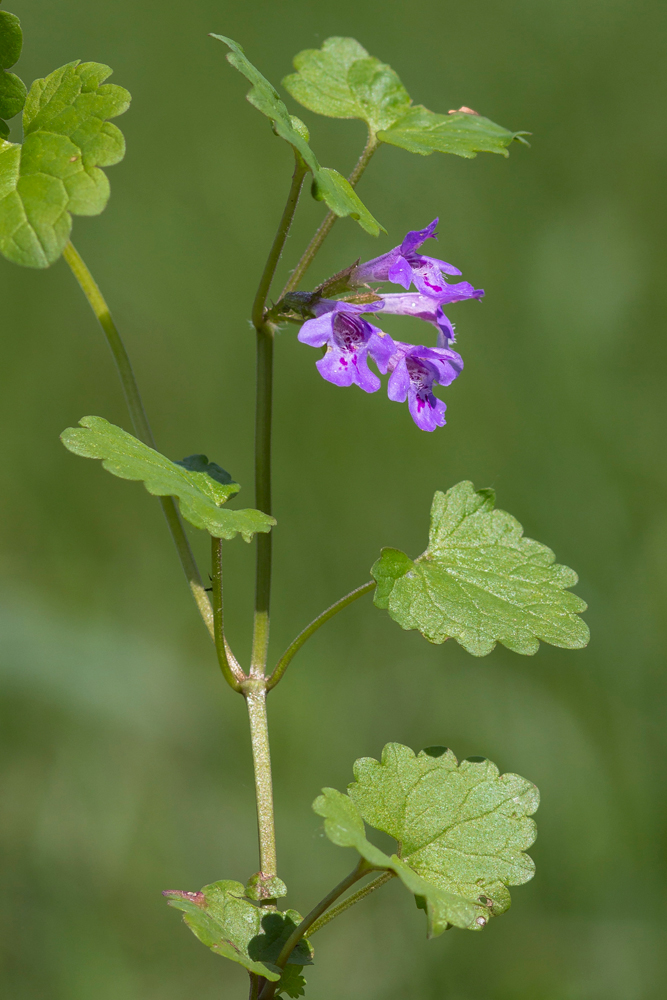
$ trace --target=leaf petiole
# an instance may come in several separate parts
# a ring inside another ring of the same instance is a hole
[[[338,217],[334,212],[329,211],[299,261],[291,277],[285,286],[280,296],[280,300],[287,294],[297,288],[306,271],[312,262]],[[374,134],[369,132],[368,139],[358,161],[348,179],[350,185],[354,188],[361,177],[374,153],[380,144]]]
[[[115,361],[136,437],[150,447],[155,449],[155,443],[128,354],[116,327],[107,304],[97,284],[85,263],[71,242],[67,243],[63,254],[102,328]],[[176,502],[172,496],[163,496],[159,500],[195,602],[210,636],[214,640],[214,628],[212,608],[186,534]]]
[[[273,672],[267,680],[267,690],[271,690],[280,681],[293,657],[309,638],[325,623],[350,604],[360,597],[373,591],[376,586],[376,582],[372,580],[354,590],[329,607],[308,625],[294,640],[280,659]]]
[[[353,871],[327,894],[306,916],[287,939],[275,963],[278,968],[284,969],[292,952],[301,940],[324,912],[341,895],[361,878],[373,870],[372,866],[362,858]],[[260,994],[260,1000],[272,1000],[277,984],[273,982],[267,982]]]

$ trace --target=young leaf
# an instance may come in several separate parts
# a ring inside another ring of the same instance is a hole
[[[294,58],[295,72],[281,81],[289,93],[307,109],[329,117],[362,119],[378,141],[402,147],[408,151],[427,155],[437,150],[470,158],[480,151],[495,152],[507,156],[506,147],[514,140],[525,142],[523,132],[512,132],[471,111],[462,110],[445,115],[433,113],[422,106],[411,106],[411,100],[397,75],[391,68],[370,55],[355,39],[335,37],[325,40],[320,50],[304,50]]]
[[[588,626],[577,616],[587,608],[584,600],[566,590],[578,582],[577,574],[566,566],[555,564],[554,552],[540,543],[524,537],[521,525],[505,511],[495,510],[492,490],[475,491],[471,482],[461,482],[444,494],[437,491],[433,501],[428,549],[414,561],[396,549],[385,549],[371,571],[378,584],[374,601],[406,630],[417,629],[431,642],[441,643],[451,636],[473,655],[482,656],[492,651],[497,641],[520,654],[533,655],[539,647],[539,640],[565,648],[582,648],[589,640]]]
[[[406,113],[410,105],[410,98],[397,75],[389,66],[372,57],[354,38],[331,37],[325,41],[320,50],[304,50],[295,57],[294,66],[297,72],[283,79],[283,86],[299,103],[314,112],[332,117],[364,120],[373,133],[388,128]]]
[[[196,527],[206,530],[214,537],[232,539],[238,532],[248,543],[256,532],[268,532],[276,520],[255,509],[224,510],[220,507],[241,488],[234,482],[223,483],[207,471],[194,471],[170,460],[120,428],[97,416],[88,416],[80,419],[80,427],[66,429],[61,436],[62,443],[72,452],[84,457],[102,459],[103,468],[122,479],[141,481],[149,493],[160,496],[173,496],[177,498],[184,518]]]
[[[243,884],[229,880],[222,880],[206,886],[199,892],[166,891],[162,894],[169,899],[169,905],[184,911],[184,921],[199,940],[217,954],[240,964],[249,971],[274,982],[281,980],[281,970],[274,965],[282,946],[289,935],[301,921],[301,916],[294,909],[283,913],[263,910],[244,896]],[[293,964],[300,970],[304,965],[312,964],[312,947],[303,939],[289,957],[287,969]]]
[[[288,964],[286,967],[276,988],[275,996],[286,995],[296,1000],[300,997],[305,995],[305,991],[306,981],[301,974],[302,966]]]
[[[225,43],[231,50],[225,58],[251,82],[252,86],[247,95],[247,100],[273,122],[274,131],[296,150],[313,175],[313,196],[325,202],[332,212],[341,217],[349,216],[356,220],[365,231],[375,236],[384,230],[362,203],[349,184],[338,172],[329,168],[321,168],[307,140],[305,126],[297,119],[292,117],[275,89],[249,61],[240,45],[225,36],[213,34],[213,37]]]
[[[481,759],[458,761],[445,747],[429,747],[416,756],[410,748],[397,744],[386,744],[380,761],[364,757],[354,764],[355,779],[345,795],[333,789],[325,789],[312,808],[324,818],[326,835],[337,845],[354,847],[373,867],[394,872],[416,897],[419,905],[427,911],[429,937],[436,936],[452,925],[477,931],[486,925],[490,916],[502,914],[512,903],[507,886],[525,883],[534,873],[533,862],[524,852],[535,840],[535,823],[529,818],[537,809],[540,795],[534,785],[515,774],[501,774],[491,762]],[[390,857],[366,840],[364,822],[398,840],[398,853]]]
[[[383,142],[404,148],[410,152],[426,155],[436,151],[472,158],[479,152],[493,152],[508,157],[507,147],[515,139],[525,144],[524,132],[512,132],[473,112],[458,111],[443,115],[432,112],[422,106],[415,106],[410,109],[406,115],[378,134],[378,138]]]
[[[45,268],[58,259],[69,239],[73,215],[97,215],[106,207],[110,192],[108,179],[101,169],[118,163],[125,154],[125,143],[121,131],[107,120],[126,112],[131,96],[121,87],[102,83],[113,71],[106,65],[75,61],[34,82],[27,96],[23,117],[25,139],[23,145],[0,142],[0,251],[11,261],[28,267]]]
[[[9,127],[5,122],[21,112],[25,103],[27,91],[25,85],[19,77],[6,71],[18,61],[22,48],[22,34],[19,18],[14,14],[4,11],[0,11],[0,139],[6,139],[9,134]]]

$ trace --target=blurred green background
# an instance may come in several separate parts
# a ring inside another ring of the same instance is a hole
[[[285,2],[14,0],[5,6],[22,17],[26,45],[18,71],[28,82],[75,58],[108,62],[135,100],[121,124],[129,143],[125,162],[109,171],[113,198],[101,219],[75,220],[74,240],[106,293],[133,358],[159,444],[171,458],[202,451],[234,472],[252,503],[253,338],[246,317],[289,183],[291,153],[243,98],[247,87],[206,32],[231,34],[275,85],[290,68],[293,54],[334,34],[352,35],[398,71],[414,99],[442,112],[465,103],[507,127],[533,131],[532,148],[468,161],[439,154],[424,159],[385,145],[361,183],[360,194],[389,232],[376,243],[349,220],[339,222],[310,276],[313,283],[357,258],[373,257],[440,214],[440,254],[486,291],[486,300],[451,308],[467,369],[446,394],[449,424],[432,436],[416,430],[404,405],[323,383],[292,327],[280,334],[277,353],[275,461],[276,565],[272,652],[276,655],[321,608],[364,581],[381,545],[423,550],[432,493],[465,478],[497,490],[498,503],[579,572],[593,638],[583,653],[545,647],[528,659],[499,648],[483,661],[401,630],[365,598],[330,624],[300,654],[270,704],[281,874],[290,888],[289,903],[304,911],[350,868],[351,855],[327,842],[309,804],[322,785],[345,786],[357,756],[378,755],[385,741],[450,745],[459,757],[478,753],[537,782],[542,792],[534,881],[513,891],[514,908],[479,935],[456,931],[426,943],[423,916],[393,883],[320,934],[308,994],[313,1000],[655,1000],[665,996],[665,619],[667,543],[665,443],[665,6],[655,0],[475,0]],[[89,412],[129,426],[111,359],[86,303],[63,261],[45,273],[22,270],[0,259],[2,349],[1,780],[3,994],[13,1000],[166,1000],[245,996],[245,972],[202,948],[160,897],[162,888],[196,889],[215,878],[246,878],[257,868],[251,767],[243,703],[223,686],[156,504],[144,491],[64,452],[57,434]],[[231,642],[247,656],[253,552],[239,540],[227,545],[227,606]],[[362,123],[319,119],[288,102],[307,121],[320,161],[348,173],[365,139]],[[323,214],[322,206],[305,197],[282,267],[283,278]]]

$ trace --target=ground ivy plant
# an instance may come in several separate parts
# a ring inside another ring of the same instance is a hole
[[[0,10],[0,251],[9,262],[44,269],[63,256],[87,297],[111,348],[128,405],[132,434],[99,416],[85,416],[60,436],[65,447],[77,455],[98,460],[116,477],[139,481],[159,499],[201,618],[211,637],[223,677],[247,704],[254,764],[259,840],[259,871],[236,880],[224,878],[195,891],[168,890],[164,894],[202,944],[249,971],[250,998],[300,997],[307,987],[304,972],[315,961],[312,939],[329,921],[396,878],[425,913],[429,938],[455,927],[478,932],[510,906],[510,888],[532,878],[534,867],[526,851],[534,841],[538,791],[532,783],[477,756],[460,761],[443,745],[419,751],[394,743],[353,765],[354,780],[344,792],[325,787],[312,804],[329,840],[356,855],[351,872],[319,902],[305,901],[306,916],[279,903],[289,892],[278,874],[266,702],[298,650],[327,621],[366,593],[404,629],[416,629],[433,644],[453,639],[474,656],[488,655],[498,641],[519,654],[535,654],[541,641],[571,649],[584,647],[589,632],[579,616],[586,604],[570,591],[578,579],[545,545],[524,537],[519,522],[495,506],[494,492],[462,481],[434,495],[427,548],[414,558],[392,547],[384,548],[370,571],[372,578],[330,606],[296,637],[277,663],[268,665],[272,533],[271,462],[273,355],[276,329],[288,322],[299,326],[298,341],[318,350],[318,375],[338,386],[379,392],[384,374],[390,400],[408,403],[408,415],[426,433],[444,426],[446,405],[432,390],[458,379],[464,366],[445,307],[484,296],[454,266],[421,251],[436,234],[437,219],[402,236],[393,249],[362,262],[342,262],[340,271],[311,291],[301,287],[308,268],[338,217],[350,217],[372,238],[385,230],[355,193],[355,185],[382,143],[425,156],[437,151],[470,158],[483,151],[507,156],[509,147],[527,135],[500,126],[467,107],[436,112],[414,103],[395,72],[351,38],[328,38],[319,49],[300,52],[282,85],[291,98],[316,115],[364,120],[369,138],[349,179],[317,161],[305,126],[233,39],[213,34],[221,55],[251,83],[246,98],[294,152],[294,170],[282,216],[250,312],[256,336],[255,508],[228,509],[224,504],[241,489],[223,468],[200,453],[175,461],[157,451],[127,353],[98,286],[70,240],[74,215],[99,215],[110,198],[105,170],[124,158],[123,133],[111,121],[129,108],[130,94],[107,81],[112,69],[99,63],[72,61],[27,86],[11,71],[21,54],[22,38],[18,17]],[[226,640],[223,616],[223,542],[238,536],[256,546],[256,590],[251,662],[241,665]],[[303,187],[329,209],[281,292],[268,298]],[[183,520],[211,536],[211,588],[205,587],[188,540]],[[381,329],[383,314],[421,318],[424,344],[398,341]],[[397,842],[391,855],[374,845],[371,830],[383,831]],[[22,142],[11,142],[9,121],[22,113]]]

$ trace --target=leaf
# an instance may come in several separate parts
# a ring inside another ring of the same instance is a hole
[[[422,155],[428,155],[435,151],[454,154],[467,158],[474,158],[478,152],[493,152],[508,157],[507,147],[515,140],[525,143],[524,132],[512,132],[475,113],[459,111],[445,115],[434,113],[422,106],[415,106],[402,118],[378,134],[378,138],[382,141]]]
[[[391,617],[405,630],[418,629],[430,642],[441,643],[451,636],[473,655],[484,656],[493,650],[497,641],[516,652],[531,655],[538,651],[539,640],[565,648],[583,648],[589,640],[588,626],[577,616],[587,608],[584,600],[566,590],[579,582],[575,571],[555,563],[554,552],[540,543],[523,536],[523,528],[512,516],[501,510],[493,510],[494,496],[491,490],[474,491],[472,483],[463,481],[445,493],[435,493],[431,513],[431,525],[428,549],[414,562],[396,549],[385,549],[371,571],[378,584],[375,599],[376,606],[387,609]]]
[[[254,874],[248,881],[245,888],[245,895],[252,900],[259,901],[280,898],[286,896],[288,891],[284,882],[276,876],[271,876],[265,875],[261,871]]]
[[[295,1000],[305,994],[306,981],[301,974],[301,966],[288,964],[285,969],[276,988],[275,996],[285,994]]]
[[[13,118],[20,113],[24,106],[27,92],[23,82],[16,74],[5,72],[17,62],[21,54],[23,38],[19,18],[14,14],[4,11],[0,11],[0,139],[6,139],[9,134],[9,127],[4,120]]]
[[[372,57],[354,38],[331,37],[325,41],[320,50],[304,50],[295,57],[294,66],[297,72],[286,77],[282,82],[284,87],[300,104],[314,112],[331,117],[364,120],[373,133],[386,129],[405,114],[410,105],[410,98],[397,75],[389,66]]]
[[[312,964],[312,948],[306,939],[302,939],[291,955],[284,973],[274,964],[285,941],[302,919],[298,912],[290,909],[284,913],[264,910],[244,897],[244,888],[241,883],[229,880],[223,880],[205,886],[200,892],[185,892],[171,889],[162,893],[169,899],[169,905],[184,911],[184,921],[199,940],[217,954],[240,964],[250,971],[274,982],[280,981],[276,992],[283,992],[298,985],[293,974],[286,972],[294,965],[299,973],[304,965]]]
[[[490,762],[481,758],[458,761],[446,747],[429,747],[416,756],[410,748],[392,743],[385,745],[380,763],[372,758],[362,758],[354,764],[355,779],[345,795],[333,789],[325,789],[312,808],[325,819],[325,833],[335,844],[354,847],[373,867],[394,872],[427,912],[429,937],[436,936],[452,925],[477,931],[486,925],[490,917],[504,913],[511,901],[507,886],[525,883],[534,873],[533,861],[523,852],[535,841],[535,823],[528,817],[537,810],[540,795],[533,784],[514,774],[503,774]],[[398,853],[390,857],[366,840],[364,822],[398,840]]]
[[[123,479],[142,481],[149,494],[161,496],[173,496],[177,498],[184,518],[196,527],[206,530],[214,537],[232,539],[238,532],[248,543],[256,532],[268,532],[276,520],[255,509],[223,510],[219,507],[241,488],[234,482],[224,483],[204,471],[194,471],[170,460],[120,428],[97,416],[88,416],[80,419],[80,427],[66,429],[61,436],[62,443],[71,451],[81,456],[103,460],[102,465],[106,470]]]
[[[251,82],[252,86],[247,95],[247,100],[273,122],[274,131],[297,151],[313,175],[313,192],[316,199],[323,200],[337,216],[350,216],[358,222],[364,230],[375,236],[384,230],[365,207],[346,180],[336,171],[329,168],[321,168],[307,140],[307,131],[302,122],[292,117],[275,89],[246,57],[240,45],[225,36],[215,34],[211,36],[223,42],[231,49],[225,58]]]
[[[102,212],[108,201],[110,191],[107,177],[101,169],[118,163],[125,154],[125,141],[119,129],[107,120],[126,112],[131,97],[124,88],[102,82],[113,72],[107,65],[75,61],[34,82],[27,96],[23,117],[25,140],[22,145],[0,142],[0,251],[10,260],[23,266],[45,268],[57,260],[69,240],[73,214],[91,216]]]
[[[294,58],[296,72],[283,79],[283,86],[303,106],[319,114],[339,118],[355,118],[363,120],[377,140],[423,155],[438,151],[471,158],[481,151],[500,153],[507,157],[506,147],[514,140],[525,143],[525,132],[512,132],[473,112],[460,110],[446,115],[433,113],[421,105],[412,106],[410,97],[396,73],[387,65],[372,57],[354,38],[331,37],[325,41],[320,50],[304,50]]]

